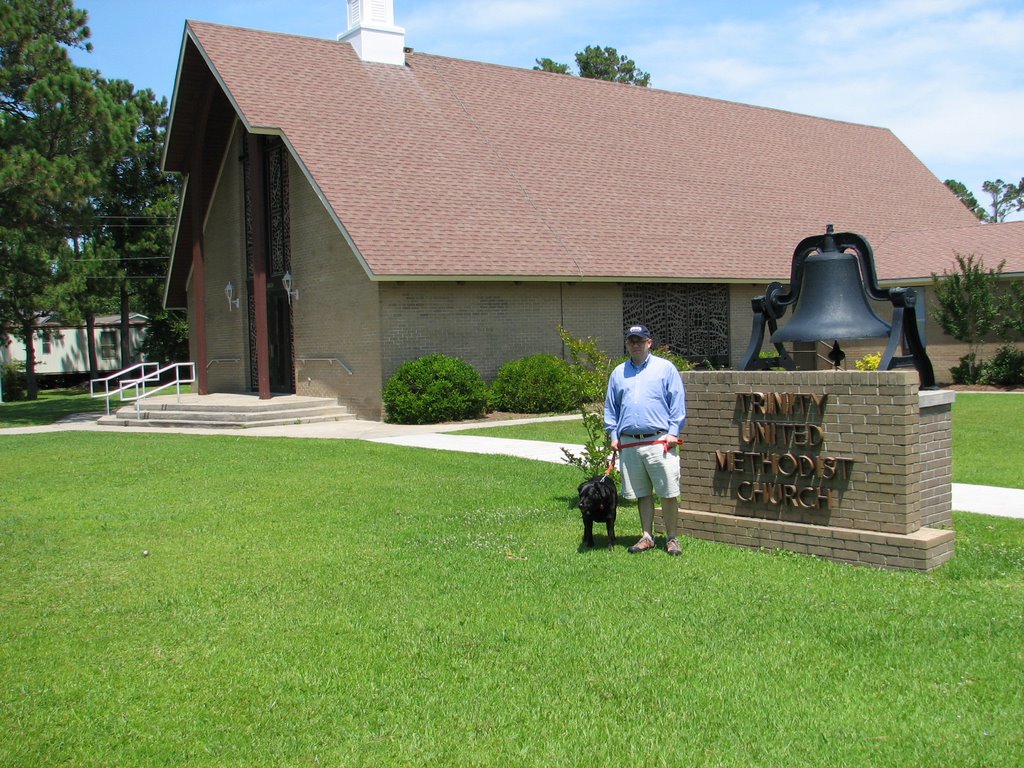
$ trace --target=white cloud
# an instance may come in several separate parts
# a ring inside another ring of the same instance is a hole
[[[750,23],[722,22],[685,27],[676,26],[652,33],[634,55],[639,65],[651,71],[654,84],[658,87],[889,128],[939,176],[955,176],[953,170],[1001,167],[995,174],[1008,178],[1024,173],[1024,146],[1019,133],[1024,121],[1024,73],[1018,52],[1024,36],[1024,6],[999,0],[905,0],[901,2],[868,2],[800,4]],[[986,177],[977,169],[961,181],[978,190]]]
[[[742,3],[720,3],[704,0],[395,0],[396,23],[406,29],[407,43],[423,51],[527,68],[540,56],[571,64],[574,54],[589,44],[614,46],[651,74],[654,87],[759,105],[889,128],[941,178],[958,178],[978,193],[982,180],[1024,176],[1024,65],[1019,54],[1024,35],[1024,4],[1019,0],[746,0]],[[185,17],[331,38],[344,29],[345,0],[310,0],[304,4],[276,0],[192,0],[149,4],[138,14],[123,13],[124,0],[89,0],[97,49],[89,65],[147,87],[172,81]]]
[[[402,14],[399,23],[426,34],[433,34],[447,29],[454,36],[465,34],[496,34],[506,39],[511,39],[524,29],[546,24],[559,25],[575,20],[583,14],[599,13],[604,9],[612,8],[617,5],[607,0],[493,0],[484,3],[477,0],[457,0],[451,3],[442,0],[435,2],[419,3],[407,13]],[[555,26],[557,30],[564,31],[564,26]]]

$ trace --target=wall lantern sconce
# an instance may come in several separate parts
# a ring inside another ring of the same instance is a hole
[[[286,271],[282,278],[282,285],[286,292],[288,303],[291,304],[299,299],[299,291],[297,288],[293,288],[293,278],[290,271]]]
[[[236,309],[240,308],[240,298],[234,297],[234,286],[230,280],[226,285],[224,291],[228,304],[229,312],[232,312],[232,307]]]

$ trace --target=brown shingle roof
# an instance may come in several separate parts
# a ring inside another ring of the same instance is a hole
[[[982,261],[986,269],[996,269],[1004,260],[1003,275],[1024,276],[1024,221],[945,229],[896,232],[874,247],[880,280],[923,278],[930,280],[932,273],[957,272],[956,255],[974,256]]]
[[[898,230],[978,229],[971,214],[889,130],[664,91],[410,52],[406,67],[361,62],[349,44],[189,21],[183,61],[193,45],[203,55],[250,131],[281,133],[353,241],[374,277],[484,277],[762,281],[787,276],[795,243],[833,223],[838,231],[855,231],[880,244]],[[184,67],[177,87],[166,164],[170,171],[186,167],[191,79]],[[901,264],[879,264],[879,276],[920,273],[916,258],[908,273]]]

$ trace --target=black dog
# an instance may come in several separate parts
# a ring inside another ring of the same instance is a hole
[[[615,542],[614,528],[617,512],[618,497],[615,482],[606,474],[586,481],[578,487],[579,499],[579,505],[582,515],[584,526],[583,544],[589,547],[594,547],[593,526],[594,521],[606,523],[609,550],[613,547]]]

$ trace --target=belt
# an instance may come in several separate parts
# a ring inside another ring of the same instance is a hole
[[[639,433],[628,433],[624,432],[620,434],[623,436],[641,439],[658,436],[658,435],[667,434],[665,431],[655,431],[657,432]]]

